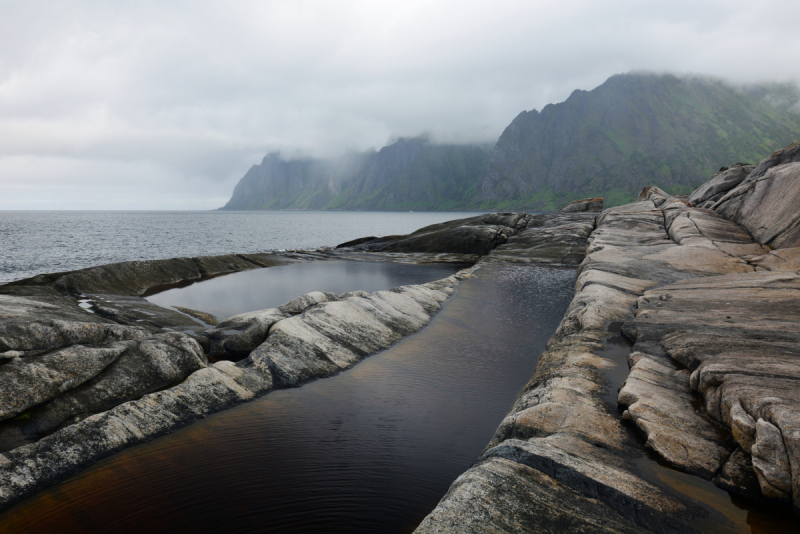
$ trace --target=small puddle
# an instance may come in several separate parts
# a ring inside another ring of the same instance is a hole
[[[184,287],[170,289],[147,297],[148,301],[163,307],[179,307],[206,312],[221,320],[241,313],[277,307],[299,296],[314,291],[324,291],[338,294],[359,290],[370,292],[385,290],[404,285],[421,284],[445,278],[470,265],[459,263],[415,264],[387,262],[337,261],[304,262],[240,272],[196,282]]]
[[[709,517],[692,521],[690,525],[702,532],[726,534],[769,534],[800,533],[800,521],[789,507],[756,503],[736,494],[725,491],[709,481],[677,470],[668,465],[654,452],[645,448],[646,439],[633,423],[622,420],[623,425],[635,441],[641,446],[642,456],[633,461],[643,479],[668,492],[675,492],[691,501],[703,505],[710,513]],[[618,391],[629,374],[628,358],[633,348],[633,342],[622,334],[623,322],[611,322],[607,328],[609,336],[605,342],[607,347],[596,354],[611,361],[617,365],[603,371],[610,382],[605,398],[610,407],[610,413],[620,419],[624,409],[618,405]],[[692,398],[692,404],[695,410],[704,410],[703,402]]]

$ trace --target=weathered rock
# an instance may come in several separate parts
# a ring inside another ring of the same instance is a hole
[[[312,306],[299,315],[277,322],[270,330],[269,338],[248,357],[256,368],[268,370],[279,384],[286,386],[294,386],[313,377],[329,376],[349,367],[367,355],[385,349],[403,336],[420,328],[428,322],[431,314],[439,309],[439,302],[449,294],[439,289],[427,288],[427,292],[412,290],[412,295],[407,290],[385,291],[370,294],[364,297],[352,296],[341,301],[327,302]],[[428,304],[427,308],[420,304],[419,299],[424,299]]]
[[[778,428],[760,418],[756,424],[756,438],[751,450],[752,454],[752,463],[758,478],[762,492],[765,496],[776,499],[789,501],[792,490],[792,479],[789,461],[782,434]]]
[[[800,196],[800,161],[773,166],[762,175],[753,180],[747,179],[738,187],[732,190],[713,206],[714,210],[724,217],[742,226],[749,231],[757,242],[777,248],[787,248],[800,246],[800,213],[797,208],[797,201]]]
[[[216,317],[209,313],[178,306],[174,306],[175,309],[181,312],[191,316],[199,320],[208,325],[214,326],[218,325],[218,321]]]
[[[75,345],[42,354],[26,354],[13,350],[0,372],[0,448],[7,451],[0,455],[0,507],[5,507],[120,450],[171,432],[201,417],[251,399],[276,387],[296,384],[297,380],[320,378],[347,367],[424,326],[454,290],[453,286],[472,271],[468,269],[446,279],[419,286],[409,286],[372,294],[357,292],[340,300],[335,294],[310,293],[279,308],[230,317],[206,337],[225,352],[245,351],[257,343],[262,345],[240,362],[220,361],[206,368],[207,361],[199,345],[189,336],[176,332],[154,335],[146,330],[101,323],[86,323],[83,338],[104,344],[96,347]],[[27,316],[29,303],[5,299],[16,317]],[[27,410],[25,417],[9,419]],[[123,334],[130,336],[128,340],[117,340]]]
[[[54,287],[62,291],[77,294],[85,293],[141,296],[149,290],[183,282],[197,280],[215,275],[284,264],[290,262],[284,257],[266,254],[243,254],[241,255],[207,256],[192,258],[175,258],[164,260],[134,261],[117,263],[88,268],[63,275],[55,281]]]
[[[730,456],[717,476],[713,480],[714,484],[729,492],[736,493],[752,500],[759,501],[764,501],[763,493],[761,493],[759,481],[754,471],[750,455],[740,449],[736,449]]]
[[[602,198],[585,198],[587,199],[577,200],[560,209],[558,213],[588,212],[599,212],[603,211],[604,199]]]
[[[76,351],[76,346],[59,351],[77,359],[89,351],[100,366],[108,356],[113,356],[121,347],[122,353],[93,378],[77,385],[60,380],[55,371],[62,373],[70,372],[74,366],[55,365],[51,362],[50,376],[53,380],[48,384],[52,387],[59,385],[58,395],[49,402],[36,406],[22,417],[0,422],[0,451],[7,451],[36,440],[67,422],[73,423],[127,401],[137,399],[145,394],[174,384],[184,379],[193,372],[206,366],[207,361],[200,346],[189,337],[179,333],[167,333],[146,340],[122,342],[105,349]],[[80,370],[86,375],[95,370],[84,365]],[[45,384],[40,382],[30,388],[29,392]],[[20,385],[31,382],[18,378]],[[10,366],[2,366],[0,372],[4,370]]]
[[[618,399],[620,404],[627,406],[623,418],[632,420],[647,438],[646,446],[660,455],[665,461],[689,473],[710,479],[718,472],[736,447],[731,436],[715,425],[705,413],[695,411],[692,394],[689,384],[689,371],[677,369],[662,358],[657,358],[639,353],[632,353],[630,359],[633,363],[630,373],[619,393]]]
[[[692,192],[688,199],[690,203],[697,207],[711,207],[704,204],[708,202],[712,204],[723,197],[725,193],[737,186],[755,169],[754,165],[738,163],[729,168],[722,170],[713,176],[712,179],[698,187]]]
[[[517,223],[519,230],[504,243],[495,247],[482,261],[492,263],[527,263],[557,265],[578,265],[583,259],[586,252],[587,239],[594,227],[596,213],[559,213],[549,214],[527,215]]]

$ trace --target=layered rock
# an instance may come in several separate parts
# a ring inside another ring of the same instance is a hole
[[[155,287],[252,267],[256,260],[230,256],[114,264],[0,287],[0,504],[3,508],[117,451],[167,433],[204,416],[279,388],[334,374],[425,326],[467,271],[437,282],[373,293],[353,292],[341,295],[319,292],[303,295],[275,309],[246,313],[221,321],[216,328],[208,328],[179,313],[157,307],[138,296]],[[262,256],[256,259],[265,265],[285,263],[293,258]],[[195,325],[195,335],[163,329]],[[80,291],[80,300],[65,296]],[[210,364],[206,354],[219,361]]]
[[[459,478],[433,512],[422,523],[417,532],[473,532],[558,530],[595,532],[616,531],[687,532],[704,513],[653,481],[630,460],[639,454],[637,441],[626,431],[629,421],[646,439],[646,447],[677,469],[709,479],[722,488],[758,500],[792,500],[799,513],[798,457],[800,402],[796,395],[800,364],[798,269],[795,235],[800,202],[798,163],[773,164],[749,182],[742,167],[699,192],[699,199],[719,197],[714,210],[697,208],[654,187],[644,189],[637,203],[604,210],[590,236],[571,305],[540,360],[535,373],[476,465]],[[624,324],[623,331],[634,343],[627,362],[606,359],[609,324]],[[613,391],[620,364],[631,367],[616,396]],[[605,400],[609,394],[621,405],[622,415]],[[792,152],[791,147],[772,156],[777,161]],[[571,516],[578,510],[586,515],[579,520]],[[537,512],[542,504],[548,506],[547,514]]]

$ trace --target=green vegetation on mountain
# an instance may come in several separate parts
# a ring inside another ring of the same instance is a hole
[[[720,166],[741,162],[758,162],[775,150],[800,137],[800,115],[791,107],[797,104],[797,90],[791,86],[778,85],[736,88],[722,81],[696,77],[679,78],[673,75],[628,74],[613,76],[591,92],[577,90],[563,103],[547,106],[541,111],[521,112],[505,130],[494,148],[490,166],[471,205],[485,209],[520,208],[556,209],[575,199],[596,196],[606,197],[606,206],[631,202],[645,185],[657,185],[673,194],[687,193],[710,178]]]
[[[508,125],[495,146],[436,144],[424,137],[400,139],[380,150],[347,154],[333,160],[311,159],[284,160],[277,154],[270,154],[258,165],[254,165],[237,185],[229,202],[222,209],[240,210],[291,209],[363,210],[556,209],[578,198],[602,196],[610,206],[631,202],[645,185],[656,185],[673,194],[684,194],[709,179],[718,168],[738,162],[758,162],[773,151],[800,138],[799,94],[796,86],[776,84],[738,88],[722,81],[706,78],[634,73],[614,76],[592,91],[575,90],[565,102],[546,106],[540,111],[523,111]]]

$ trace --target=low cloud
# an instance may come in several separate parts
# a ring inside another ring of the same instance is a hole
[[[223,205],[239,177],[268,152],[325,156],[382,146],[391,138],[429,132],[437,141],[492,142],[519,112],[564,100],[575,89],[592,89],[613,74],[637,69],[713,75],[738,83],[800,80],[800,36],[795,27],[800,8],[796,2],[640,2],[517,2],[471,3],[450,1],[356,2],[135,2],[68,2],[3,2],[0,11],[0,209],[209,209]]]

